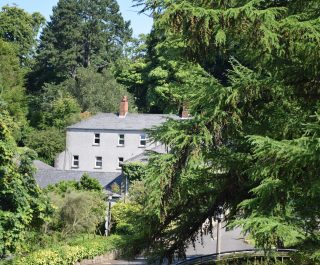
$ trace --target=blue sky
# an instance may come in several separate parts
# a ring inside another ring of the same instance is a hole
[[[121,12],[124,18],[131,21],[131,25],[133,29],[134,35],[135,37],[141,33],[149,33],[151,29],[152,25],[152,19],[143,14],[139,15],[137,13],[137,8],[132,8],[132,0],[117,0],[120,6]],[[14,3],[20,7],[24,9],[29,12],[33,12],[37,11],[44,15],[48,19],[52,12],[52,8],[59,0],[0,0],[0,6],[8,4],[12,5]]]

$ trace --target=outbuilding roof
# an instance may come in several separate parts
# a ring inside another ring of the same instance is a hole
[[[61,181],[69,181],[71,180],[80,181],[80,180],[84,173],[88,173],[89,176],[99,181],[100,184],[106,189],[110,189],[113,183],[121,184],[121,173],[117,172],[93,172],[75,171],[67,170],[47,169],[38,169],[35,175],[36,183],[42,188],[44,188],[51,184],[55,184]]]
[[[159,145],[153,148],[148,150],[148,149],[143,152],[142,153],[132,157],[126,160],[125,163],[139,162],[143,163],[147,163],[151,154],[154,153],[163,154],[167,153],[167,151],[165,145]]]
[[[125,117],[119,117],[119,115],[114,113],[100,113],[73,125],[66,128],[69,130],[75,129],[96,130],[103,129],[110,130],[141,130],[150,129],[155,126],[159,126],[160,125],[169,119],[180,119],[180,117],[176,115],[168,114],[147,114],[131,113],[127,113]]]
[[[34,167],[38,170],[47,170],[45,169],[49,170],[49,169],[53,170],[55,168],[39,160],[34,160],[33,163]]]

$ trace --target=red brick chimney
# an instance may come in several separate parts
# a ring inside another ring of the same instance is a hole
[[[123,96],[123,97],[120,103],[119,113],[119,117],[120,117],[124,118],[128,112],[128,98],[127,96]]]
[[[184,103],[183,106],[181,116],[182,119],[186,119],[190,117],[189,110],[189,108],[188,103]]]

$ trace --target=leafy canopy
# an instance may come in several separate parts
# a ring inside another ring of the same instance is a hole
[[[37,36],[39,32],[40,28],[45,22],[45,18],[41,14],[37,12],[30,14],[26,12],[22,9],[16,6],[9,6],[7,5],[1,8],[0,15],[0,39],[11,43],[16,46],[18,51],[20,62],[22,66],[30,66],[33,55],[34,56],[37,44]]]

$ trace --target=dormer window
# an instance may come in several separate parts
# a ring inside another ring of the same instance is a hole
[[[147,139],[146,134],[140,134],[140,141],[139,146],[141,147],[145,147],[147,142]]]
[[[125,135],[123,134],[119,134],[118,139],[118,146],[124,146],[125,144]]]
[[[79,168],[79,155],[73,155],[72,160],[72,168]]]
[[[100,145],[100,133],[95,133],[94,136],[94,145]]]

